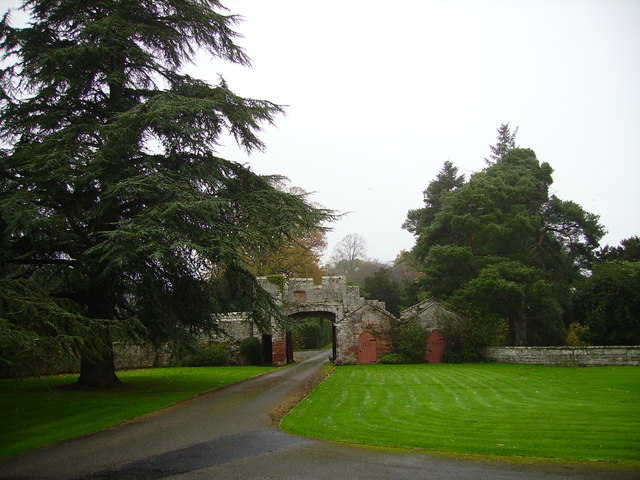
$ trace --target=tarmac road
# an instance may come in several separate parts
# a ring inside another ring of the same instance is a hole
[[[284,401],[298,387],[320,370],[327,360],[328,353],[324,351],[314,354],[294,365],[177,405],[148,416],[102,431],[39,449],[0,461],[0,479],[23,480],[106,480],[289,479],[301,480],[324,479],[339,480],[372,479],[417,480],[459,479],[488,480],[517,479],[533,480],[586,479],[607,480],[640,479],[640,472],[594,469],[576,466],[546,465],[531,466],[506,463],[465,460],[433,455],[411,454],[347,446],[284,434],[275,427],[271,415],[275,406]]]

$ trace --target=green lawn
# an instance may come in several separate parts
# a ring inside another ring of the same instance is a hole
[[[104,392],[71,388],[76,380],[78,375],[70,375],[20,380],[0,380],[0,458],[105,428],[217,388],[263,373],[274,367],[236,367],[163,368],[125,371],[117,373],[123,384],[119,389]]]
[[[410,447],[438,451],[623,462],[632,465],[640,465],[640,367],[597,367],[585,368],[551,367],[499,364],[425,365],[378,365],[341,367],[283,419],[281,426],[284,431],[304,436],[388,446]]]

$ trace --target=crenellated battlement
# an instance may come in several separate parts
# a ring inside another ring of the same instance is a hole
[[[285,306],[302,304],[315,305],[321,304],[332,305],[340,304],[345,311],[353,310],[363,305],[365,301],[360,295],[360,290],[358,286],[351,286],[346,284],[346,276],[323,276],[321,284],[315,285],[312,278],[295,278],[283,279],[283,285],[274,284],[266,277],[258,277],[259,284]]]

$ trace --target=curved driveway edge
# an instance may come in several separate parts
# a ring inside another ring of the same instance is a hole
[[[301,384],[316,374],[327,361],[329,353],[322,351],[290,367],[278,370],[142,418],[106,430],[39,449],[0,461],[0,480],[100,480],[285,479],[307,480],[320,479],[342,480],[347,479],[471,479],[475,480],[528,479],[595,479],[604,480],[640,479],[640,472],[594,469],[577,466],[549,465],[535,466],[465,460],[421,454],[396,453],[348,446],[288,435],[274,428],[270,414],[276,405],[284,400]]]

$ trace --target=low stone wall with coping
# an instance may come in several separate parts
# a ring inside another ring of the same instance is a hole
[[[486,360],[509,363],[517,363],[539,365],[566,366],[640,366],[640,346],[600,346],[578,347],[563,346],[559,347],[488,347],[484,352]]]

